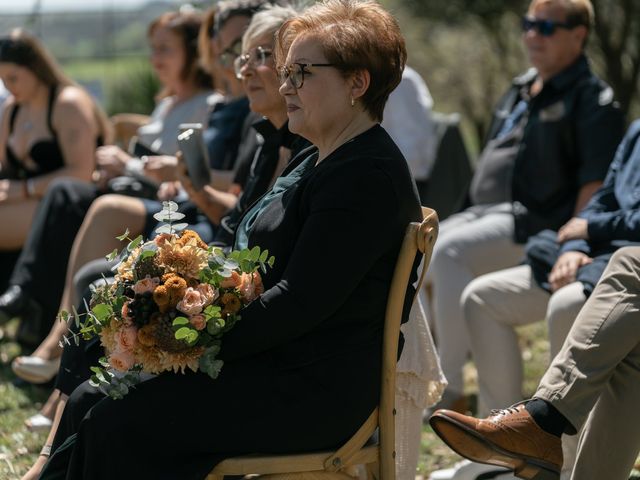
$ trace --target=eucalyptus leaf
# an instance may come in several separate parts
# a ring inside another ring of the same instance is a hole
[[[189,226],[189,224],[187,223],[179,223],[173,225],[173,230],[176,232],[183,230]]]
[[[156,251],[149,249],[150,250],[145,250],[141,252],[140,256],[138,257],[138,261],[141,261],[146,259],[147,258],[152,257],[156,255]]]
[[[188,318],[181,316],[179,316],[174,319],[172,323],[173,326],[182,326],[189,325],[189,323],[190,323]]]
[[[118,250],[117,248],[115,249],[107,255],[104,257],[110,262],[116,259],[118,255]]]
[[[239,267],[239,263],[235,260],[231,259],[226,259],[223,265],[225,269],[234,270],[238,268]]]
[[[116,237],[117,240],[122,241],[128,238],[128,237],[130,233],[129,229],[127,228],[125,232],[121,235]]]
[[[179,340],[187,339],[192,329],[188,327],[180,327],[175,333],[175,338]]]
[[[163,209],[164,211],[177,212],[178,208],[179,208],[178,204],[172,201],[163,201]]]
[[[96,304],[91,310],[94,315],[95,315],[97,320],[101,322],[107,319],[112,313],[111,309],[108,305],[104,304]]]
[[[254,246],[250,251],[250,256],[249,254],[248,258],[253,261],[257,261],[260,257],[260,250],[259,246]]]
[[[143,235],[139,235],[127,245],[127,250],[130,252],[137,248],[143,240]]]
[[[160,226],[155,230],[158,234],[171,234],[173,231],[172,226],[168,224],[164,224]]]

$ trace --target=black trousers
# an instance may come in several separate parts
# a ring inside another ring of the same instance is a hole
[[[273,365],[268,354],[225,365],[216,381],[201,373],[172,374],[166,373],[138,385],[122,401],[107,398],[86,383],[77,388],[69,398],[53,446],[54,452],[40,480],[63,479],[120,480],[202,480],[221,459],[247,453],[292,453],[335,448],[352,436],[373,410],[379,399],[379,368],[373,368],[380,356],[380,348],[347,354],[300,368],[284,370]],[[64,448],[64,441],[72,434],[78,435],[69,448]]]
[[[100,194],[96,186],[92,184],[73,179],[63,178],[53,182],[37,207],[30,232],[10,278],[9,285],[20,285],[43,309],[43,321],[39,328],[43,340],[47,335],[57,315],[64,286],[68,262],[73,242],[91,204]]]

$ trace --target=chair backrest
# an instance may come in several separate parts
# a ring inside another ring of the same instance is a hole
[[[417,252],[423,254],[423,265],[416,292],[420,290],[420,284],[429,265],[433,249],[438,233],[438,216],[433,209],[423,207],[423,219],[421,223],[412,222],[407,228],[396,264],[388,297],[385,317],[380,404],[377,408],[349,441],[325,461],[325,469],[336,471],[344,461],[360,450],[378,427],[380,443],[379,448],[379,458],[380,478],[386,480],[395,480],[395,385],[399,336],[402,316],[405,305],[405,298]]]
[[[412,223],[408,226],[397,261],[387,303],[383,347],[382,382],[379,412],[380,446],[380,469],[381,479],[395,479],[395,387],[399,337],[401,321],[405,302],[405,297],[416,255],[418,251],[424,256],[421,276],[418,282],[418,291],[424,275],[429,265],[433,248],[438,235],[438,216],[434,210],[427,208],[423,208],[423,220],[420,224]]]
[[[463,207],[471,180],[473,171],[467,151],[460,130],[460,116],[456,114],[443,114],[434,112],[433,116],[436,126],[436,136],[438,143],[435,161],[429,177],[420,190],[420,198],[423,205],[428,205],[437,211],[440,222]]]
[[[139,127],[148,123],[150,118],[149,116],[140,114],[126,113],[122,113],[120,114],[116,114],[110,117],[114,132],[114,143],[122,148],[123,150],[128,151],[131,140],[137,135],[137,131]]]

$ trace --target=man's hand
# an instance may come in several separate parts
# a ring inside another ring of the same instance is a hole
[[[588,240],[588,223],[586,219],[574,217],[558,230],[557,241],[561,244],[569,240],[580,239]]]
[[[553,267],[549,275],[549,281],[553,292],[575,281],[577,272],[580,267],[590,263],[594,260],[582,252],[573,251],[569,251],[560,256]]]

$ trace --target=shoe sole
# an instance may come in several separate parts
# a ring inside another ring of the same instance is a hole
[[[18,364],[14,361],[11,366],[14,374],[21,379],[33,384],[47,384],[56,377],[57,373],[57,369],[52,375],[48,376],[40,375],[34,372],[27,368],[25,368]]]
[[[469,428],[450,418],[436,414],[430,418],[430,425],[439,437],[453,450],[460,455],[473,461],[481,463],[509,468],[514,471],[514,475],[520,478],[528,480],[559,480],[560,476],[559,468],[546,462],[509,451],[496,445]],[[467,447],[463,453],[457,447],[455,443],[462,440]]]

